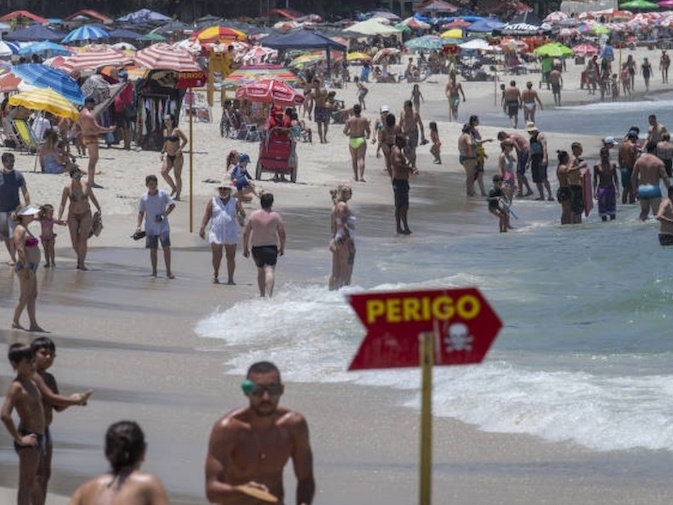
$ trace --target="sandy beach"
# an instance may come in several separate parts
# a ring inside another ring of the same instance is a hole
[[[223,160],[231,148],[251,155],[253,169],[259,145],[219,137],[219,108],[213,108],[214,123],[195,123],[189,148],[193,154],[193,230],[190,234],[189,156],[184,170],[185,196],[171,217],[175,280],[166,279],[160,257],[158,278],[150,277],[149,257],[141,242],[132,241],[138,198],[144,191],[144,176],[159,173],[159,153],[101,147],[96,195],[103,208],[104,232],[89,242],[88,272],[77,271],[66,228],[57,229],[57,269],[39,269],[38,321],[55,341],[59,352],[53,370],[64,393],[93,388],[94,395],[87,408],[74,407],[56,416],[52,431],[56,445],[48,504],[61,505],[79,484],[107,469],[102,449],[104,433],[110,423],[124,418],[139,421],[149,442],[145,470],[158,474],[168,489],[173,505],[205,504],[203,466],[210,427],[221,414],[245,402],[239,387],[241,377],[227,374],[225,364],[237,349],[195,334],[195,323],[213,312],[258,297],[254,264],[237,254],[236,286],[211,285],[210,249],[197,233],[207,200],[215,191],[224,173]],[[452,419],[436,418],[434,425],[434,502],[477,505],[668,504],[673,491],[669,473],[673,458],[669,452],[626,451],[596,452],[572,443],[549,443],[528,435],[486,433]],[[417,501],[419,416],[413,409],[404,408],[389,389],[354,384],[288,383],[282,403],[304,413],[310,424],[318,489],[315,503],[325,505],[382,503],[404,505]],[[278,263],[276,287],[281,292],[288,283],[327,284],[331,260],[327,247],[331,189],[353,178],[343,125],[330,125],[328,145],[298,143],[299,171],[297,184],[272,182],[268,173],[256,186],[275,195],[275,208],[284,214],[288,236],[287,253]],[[456,142],[462,123],[438,123],[444,164],[434,166],[427,146],[419,149],[419,174],[412,184],[410,219],[415,235],[394,241],[393,247],[417,247],[425,233],[498,232],[483,200],[464,197],[464,172],[457,160]],[[354,183],[353,207],[361,237],[395,237],[390,182],[370,144],[367,155],[367,183]],[[8,329],[19,289],[15,276],[7,266],[8,254],[0,248],[0,336],[3,343],[28,342],[36,335]],[[16,168],[25,174],[33,204],[58,204],[67,176],[33,173],[34,156],[17,153]],[[397,113],[410,95],[411,84],[370,84],[365,115],[374,121],[382,104]],[[462,83],[468,100],[460,105],[460,117],[500,110],[499,91],[494,105],[494,82]],[[4,428],[0,433],[0,504],[13,503],[18,461]],[[425,100],[420,113],[446,108],[444,74],[420,84]],[[582,137],[569,133],[548,135],[550,153],[580,139],[587,153],[596,156],[604,132]],[[565,105],[596,99],[578,86],[581,67],[568,62],[563,99]],[[370,244],[357,253],[354,283],[381,251]],[[487,144],[486,186],[494,172],[500,146],[495,142]],[[447,212],[442,223],[426,221],[427,210],[439,206]],[[286,472],[286,503],[294,503],[294,480],[290,467]],[[12,377],[9,363],[0,366],[0,388],[5,391]],[[354,84],[336,92],[349,105],[356,103]],[[539,80],[539,74],[504,77],[502,83],[514,78],[520,86]],[[641,61],[644,55],[657,63],[659,51],[623,51]],[[414,186],[420,186],[437,200],[414,200]],[[652,93],[666,91],[657,73],[652,80]],[[550,90],[540,92],[545,107],[554,105]],[[495,137],[499,129],[481,126],[482,137]],[[555,163],[550,160],[550,180],[556,190]],[[545,132],[545,113],[538,111],[538,125]],[[642,78],[636,80],[636,91],[643,92]],[[183,118],[179,127],[188,134],[189,127]],[[379,225],[389,215],[389,228]],[[292,363],[278,363],[282,371]]]

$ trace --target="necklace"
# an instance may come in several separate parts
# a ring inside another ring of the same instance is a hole
[[[262,448],[258,433],[253,429],[251,427],[251,433],[255,442],[256,447],[257,445],[257,450],[259,459],[263,461],[266,459],[267,455],[265,451]]]

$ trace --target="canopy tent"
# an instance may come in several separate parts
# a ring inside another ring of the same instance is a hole
[[[428,13],[432,13],[433,15],[437,12],[448,12],[450,13],[455,12],[459,9],[456,6],[444,1],[440,0],[431,0],[431,1],[423,3],[415,8],[417,12]]]
[[[339,43],[317,32],[300,31],[294,33],[265,37],[261,42],[263,46],[279,50],[306,49],[322,49],[326,51],[327,72],[329,73],[331,68],[331,49],[347,52],[347,46]]]
[[[43,41],[26,45],[20,48],[18,54],[28,56],[36,54],[50,53],[51,56],[55,56],[59,55],[64,56],[68,56],[72,54],[65,46],[49,41]]]
[[[115,39],[137,40],[143,37],[143,34],[131,30],[125,29],[117,29],[109,32],[110,38]]]
[[[494,33],[505,35],[536,35],[541,33],[545,31],[540,25],[535,25],[521,22],[519,23],[512,23],[508,24],[497,30],[494,30]]]
[[[156,33],[162,35],[167,34],[171,34],[177,32],[182,32],[186,30],[190,30],[191,26],[178,20],[174,20],[167,23],[157,28],[153,29],[150,33]]]
[[[39,24],[36,24],[24,29],[17,30],[4,36],[4,40],[17,41],[61,41],[66,34],[43,26]]]
[[[172,18],[163,14],[147,9],[141,9],[139,10],[117,19],[118,22],[134,24],[153,23],[167,23],[173,20]]]
[[[398,35],[402,33],[399,29],[388,25],[381,21],[380,18],[370,18],[369,20],[363,21],[355,24],[343,30],[345,32],[352,32],[370,36],[379,35],[391,35],[393,34]]]
[[[500,29],[506,25],[495,18],[485,18],[471,24],[471,25],[465,28],[466,32],[481,33],[490,33],[496,30]]]

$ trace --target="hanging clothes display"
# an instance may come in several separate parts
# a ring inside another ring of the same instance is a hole
[[[137,86],[138,92],[137,106],[136,135],[137,141],[144,150],[162,151],[164,141],[163,136],[163,117],[167,114],[173,115],[175,119],[175,126],[179,125],[181,104],[185,91],[162,86],[160,82],[150,76]]]

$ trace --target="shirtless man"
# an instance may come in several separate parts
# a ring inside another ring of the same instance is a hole
[[[116,126],[104,127],[99,124],[92,112],[95,106],[95,101],[92,97],[85,100],[85,106],[81,109],[78,121],[82,134],[84,143],[87,148],[89,156],[87,181],[89,185],[94,188],[101,188],[103,187],[95,183],[95,172],[97,163],[99,158],[98,135],[104,133],[113,132]]]
[[[518,114],[522,104],[522,99],[520,90],[516,86],[516,82],[512,80],[509,87],[505,89],[504,94],[502,98],[504,107],[506,108],[507,114],[512,124],[513,128],[518,128]]]
[[[445,94],[448,100],[449,108],[449,120],[451,121],[458,120],[458,109],[460,101],[460,96],[461,94],[464,102],[466,101],[465,95],[461,84],[457,83],[455,75],[450,77],[445,89]]]
[[[663,134],[668,131],[665,126],[657,121],[657,116],[653,114],[648,116],[648,125],[649,123],[647,141],[657,143],[661,141]]]
[[[252,213],[244,231],[243,239],[244,257],[249,258],[251,246],[252,255],[258,270],[258,286],[261,297],[272,296],[275,280],[275,266],[277,262],[277,257],[284,254],[286,235],[281,215],[272,209],[274,198],[272,193],[263,193],[260,197],[261,208]]]
[[[587,168],[587,162],[581,157],[583,153],[583,147],[581,143],[577,142],[573,142],[571,146],[572,153],[569,158],[567,173],[568,186],[570,191],[570,200],[571,224],[580,224],[582,221],[582,213],[584,210],[584,206],[582,180],[582,171]]]
[[[357,104],[353,106],[353,116],[349,117],[345,124],[343,133],[350,137],[349,144],[349,149],[352,161],[352,165],[355,181],[366,182],[364,178],[365,164],[365,158],[367,146],[367,141],[371,134],[369,120],[361,116],[361,106]]]
[[[400,127],[403,134],[407,135],[408,139],[407,148],[408,157],[412,167],[416,170],[416,149],[419,144],[419,128],[420,130],[421,145],[428,143],[425,138],[423,124],[419,113],[413,109],[413,105],[411,100],[406,100],[402,111],[400,115]]]
[[[532,195],[533,193],[525,173],[527,168],[530,154],[530,145],[528,139],[517,133],[507,133],[503,131],[498,133],[497,139],[501,142],[507,139],[513,142],[517,155],[517,182],[519,189],[517,196],[519,198],[526,197]],[[525,187],[527,191],[525,195],[523,193],[523,188]]]
[[[313,82],[314,88],[311,94],[313,99],[314,107],[313,112],[320,139],[320,143],[327,143],[327,139],[326,137],[329,125],[330,117],[331,117],[329,108],[327,104],[328,98],[328,92],[325,88],[321,86],[321,80],[317,77]]]
[[[409,205],[409,181],[410,175],[419,173],[405,156],[406,138],[405,134],[397,134],[395,140],[395,145],[392,149],[391,158],[391,164],[392,170],[391,175],[394,194],[395,213],[396,229],[398,234],[409,235],[413,232],[409,229],[407,218]]]
[[[647,221],[650,209],[655,216],[658,211],[662,195],[659,184],[660,179],[663,180],[666,189],[671,185],[670,180],[666,173],[664,164],[656,155],[656,143],[651,141],[646,144],[645,148],[646,152],[642,154],[635,162],[631,181],[633,188],[637,188],[641,208],[640,217],[641,221]]]
[[[248,495],[244,486],[269,493],[277,497],[280,505],[284,504],[283,469],[291,457],[297,482],[296,505],[311,505],[315,492],[312,455],[307,421],[300,413],[277,405],[285,389],[278,368],[270,362],[259,362],[250,366],[246,377],[241,386],[244,393],[249,398],[249,405],[229,412],[216,422],[211,432],[205,466],[206,494],[208,501],[220,505],[259,505],[260,501]]]
[[[527,122],[535,122],[535,116],[537,104],[543,111],[543,105],[536,90],[533,89],[533,83],[529,80],[526,84],[526,89],[521,94],[523,104],[524,120]]]
[[[671,141],[670,134],[666,132],[662,134],[661,141],[657,145],[657,155],[664,163],[666,173],[670,179],[673,175],[672,173],[673,163],[673,144]]]
[[[560,70],[557,66],[553,68],[548,77],[548,82],[551,86],[552,91],[555,105],[560,106],[561,104],[561,89],[563,85],[562,75]]]
[[[622,204],[626,204],[628,199],[629,204],[635,203],[635,191],[632,185],[632,176],[634,167],[638,154],[638,150],[636,144],[639,135],[634,130],[630,130],[627,134],[626,138],[620,145],[618,155],[618,164],[621,176],[622,190]]]
[[[662,53],[660,59],[659,68],[661,72],[662,76],[662,83],[668,83],[668,72],[671,62],[670,58],[666,52],[666,50],[662,50]]]
[[[668,198],[664,200],[660,205],[657,213],[656,218],[660,223],[659,243],[663,246],[669,246],[673,245],[673,186],[668,186]]]

